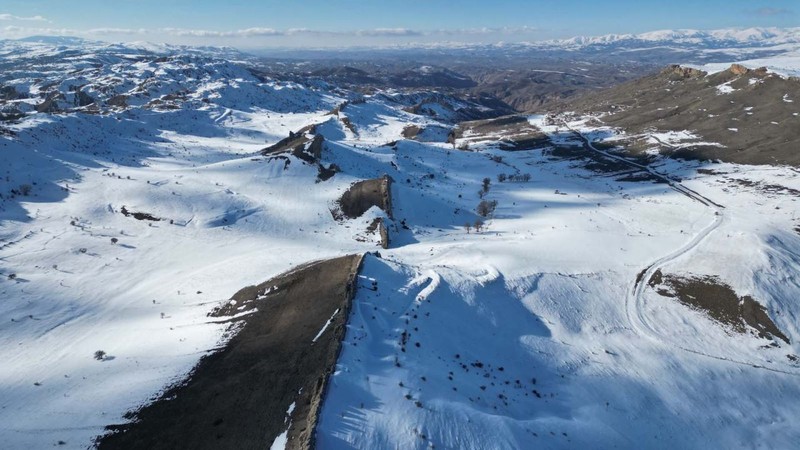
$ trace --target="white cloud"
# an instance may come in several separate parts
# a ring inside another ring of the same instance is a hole
[[[79,29],[27,26],[16,24],[0,28],[0,38],[19,38],[37,35],[52,36],[70,36],[114,40],[126,40],[130,37],[176,43],[192,44],[225,41],[229,41],[226,45],[275,45],[322,42],[329,44],[345,44],[377,42],[385,40],[406,41],[413,39],[425,41],[438,40],[444,37],[451,39],[461,38],[472,41],[476,39],[492,39],[498,36],[529,34],[538,32],[537,28],[525,27],[437,29],[381,28],[350,30],[316,30],[304,28],[293,28],[282,30],[263,27],[258,27],[234,30],[218,30],[175,28],[130,28],[102,27],[87,29]]]
[[[150,33],[150,30],[142,28],[138,29],[118,28],[98,28],[86,30],[85,32],[76,32],[80,34],[101,35],[142,35]]]
[[[248,38],[294,36],[300,35],[319,36],[389,37],[440,36],[475,35],[532,33],[538,30],[530,27],[502,28],[437,29],[433,30],[417,30],[405,28],[381,28],[341,31],[314,30],[305,28],[295,28],[283,30],[257,27],[237,30],[216,30],[173,28],[146,29],[108,28],[99,28],[84,30],[70,30],[73,34],[82,35],[126,35],[159,34],[181,37],[212,38]],[[43,28],[28,28],[33,32],[35,31],[39,34],[48,34],[51,29]],[[20,31],[25,29],[18,27]]]
[[[358,36],[390,36],[394,37],[401,36],[420,36],[424,34],[422,31],[413,30],[404,28],[377,28],[375,29],[359,30],[352,33]]]
[[[346,31],[337,31],[315,30],[304,28],[295,28],[284,30],[278,30],[271,28],[251,28],[225,31],[194,29],[172,28],[165,28],[155,31],[174,36],[193,37],[239,38],[306,35],[315,36],[368,36],[372,37],[387,36],[420,36],[425,34],[424,32],[402,28],[382,28]]]
[[[280,36],[287,35],[286,31],[280,31],[270,28],[251,28],[239,30],[227,31],[198,30],[174,28],[165,28],[160,30],[156,30],[170,35],[177,36],[206,37],[220,37],[224,38],[247,37]]]
[[[22,37],[35,35],[58,36],[72,36],[80,34],[81,32],[73,29],[59,28],[37,28],[23,27],[15,25],[9,25],[0,29],[0,34],[4,37]]]
[[[446,35],[450,36],[457,35],[478,35],[501,34],[507,35],[514,34],[526,34],[535,33],[540,31],[538,28],[526,26],[519,27],[509,27],[491,28],[487,27],[475,28],[453,29],[447,29],[435,30],[429,33],[432,35]]]
[[[0,13],[0,21],[33,21],[50,22],[47,19],[39,15],[27,17],[18,16],[6,13]]]

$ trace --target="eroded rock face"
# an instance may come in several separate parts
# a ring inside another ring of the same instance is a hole
[[[107,100],[107,105],[122,108],[128,108],[128,96],[120,94],[121,95],[116,95],[112,97]]]
[[[14,100],[21,97],[20,96],[16,89],[12,86],[2,86],[0,89],[0,100]]]
[[[354,184],[344,193],[338,202],[341,214],[348,219],[357,218],[361,216],[372,207],[376,206],[385,211],[390,218],[392,217],[391,192],[391,186],[392,178],[385,174],[382,178],[361,181]]]
[[[307,152],[311,154],[315,160],[315,161],[319,161],[321,158],[322,152],[324,148],[324,144],[325,140],[321,133],[314,136],[311,142],[307,147]]]
[[[316,130],[316,125],[310,125],[302,129],[296,133],[292,133],[286,138],[271,146],[261,150],[261,154],[265,156],[269,156],[270,160],[277,159],[283,160],[285,164],[284,168],[288,168],[291,162],[287,155],[291,155],[305,163],[317,166],[318,170],[317,182],[326,181],[334,176],[341,170],[335,164],[325,167],[322,162],[322,154],[325,148],[325,137],[321,134],[315,134]]]
[[[704,77],[707,73],[698,69],[696,69],[679,65],[671,65],[661,73],[667,75],[676,75],[682,78],[690,79],[691,78],[699,78]]]
[[[62,110],[57,103],[64,100],[64,96],[59,93],[49,95],[46,100],[36,106],[35,110],[40,113],[47,113],[51,114],[60,112]]]
[[[260,151],[263,155],[267,156],[289,151],[295,150],[302,147],[311,140],[306,133],[313,133],[315,130],[315,126],[311,126],[305,127],[297,132],[292,132],[289,136],[274,144]]]
[[[746,67],[742,65],[738,64],[733,64],[729,69],[729,71],[735,75],[743,75],[748,73],[749,69]]]
[[[75,101],[78,107],[83,107],[95,104],[95,99],[85,92],[81,90],[76,92]]]

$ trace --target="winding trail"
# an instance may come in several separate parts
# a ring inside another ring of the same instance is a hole
[[[571,127],[563,118],[560,123],[580,139],[585,149],[645,171],[665,182],[674,190],[706,206],[714,211],[714,219],[688,242],[674,251],[656,260],[640,273],[626,295],[626,312],[629,323],[636,333],[656,343],[667,344],[691,354],[767,371],[800,377],[800,372],[783,370],[765,366],[758,363],[743,361],[728,357],[715,355],[685,347],[678,343],[672,342],[652,326],[644,311],[645,295],[649,280],[655,272],[665,265],[687,254],[702,244],[709,235],[720,227],[725,220],[724,206],[713,201],[673,179],[667,174],[661,173],[650,167],[611,153],[598,149],[585,135]]]

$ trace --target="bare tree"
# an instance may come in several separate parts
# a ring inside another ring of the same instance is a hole
[[[464,225],[464,227],[467,233],[469,234],[471,229],[471,224],[468,222],[467,221]]]
[[[484,223],[482,220],[478,219],[477,219],[474,224],[474,229],[475,227],[476,232],[480,232],[484,227]]]
[[[491,215],[495,210],[497,205],[497,201],[495,200],[490,201],[482,200],[478,205],[476,209],[477,214],[483,217],[487,217]]]
[[[524,174],[513,174],[508,176],[508,180],[514,182],[528,182],[532,179],[531,174],[528,173]]]

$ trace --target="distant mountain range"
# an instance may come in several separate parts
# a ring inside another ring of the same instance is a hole
[[[400,53],[411,57],[441,54],[457,55],[468,54],[474,57],[504,57],[571,58],[594,59],[598,58],[654,64],[685,63],[709,63],[770,57],[800,51],[800,27],[788,28],[767,28],[755,27],[742,29],[696,30],[692,29],[662,30],[636,34],[611,34],[599,36],[578,36],[568,39],[548,40],[529,42],[506,42],[487,44],[462,43],[458,42],[416,43],[376,47],[285,49],[270,49],[241,51],[228,47],[194,47],[140,42],[125,44],[126,48],[136,48],[158,54],[167,53],[202,53],[225,58],[245,58],[249,55],[303,58],[325,58],[333,56],[352,58],[379,55],[394,56]],[[65,47],[107,45],[101,42],[66,36],[33,36],[16,41],[0,41],[0,46],[5,42],[17,42]]]
[[[379,47],[291,50],[294,57],[319,58],[335,55],[342,57],[373,57],[377,54],[387,57],[401,55],[412,57],[423,57],[432,55],[469,56],[475,58],[531,58],[560,59],[564,58],[611,62],[634,62],[659,65],[675,63],[709,63],[772,57],[800,50],[800,28],[752,28],[740,29],[732,28],[706,31],[685,29],[681,30],[663,30],[637,34],[613,34],[592,37],[582,36],[565,39],[528,42],[481,44],[456,42],[416,43]],[[271,49],[253,52],[261,55],[276,56],[289,54],[289,50]]]
[[[693,46],[705,48],[754,47],[766,47],[787,44],[800,44],[800,27],[797,28],[769,28],[723,29],[706,31],[689,29],[671,30],[662,30],[638,34],[612,34],[594,37],[581,36],[563,40],[552,40],[529,44],[537,47],[579,49],[594,46],[603,46],[627,44],[679,43],[683,46]]]

